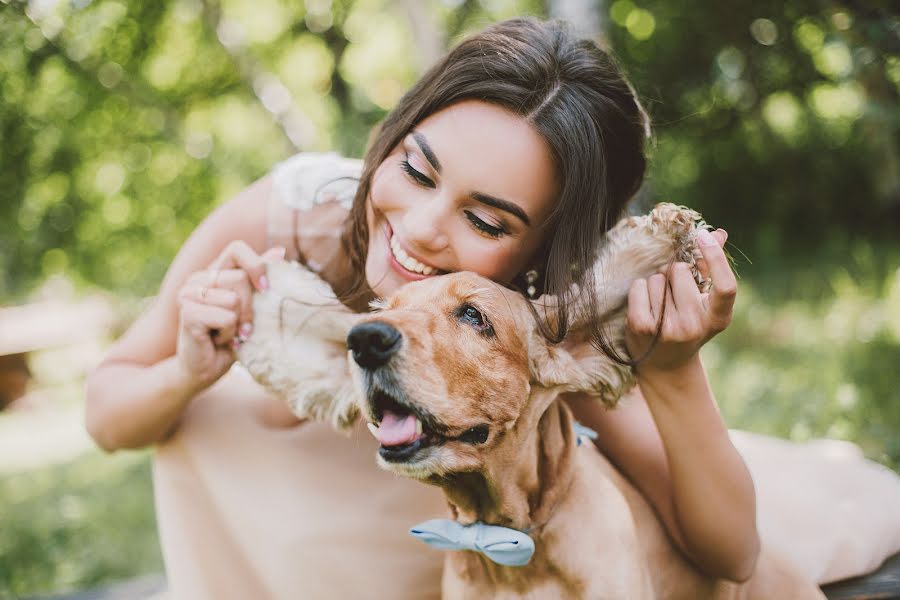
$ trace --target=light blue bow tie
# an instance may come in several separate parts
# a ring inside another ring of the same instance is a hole
[[[525,533],[514,529],[477,522],[467,526],[448,519],[433,519],[419,524],[410,529],[410,534],[433,547],[444,550],[469,550],[480,552],[494,562],[506,566],[523,566],[529,562],[535,550],[534,540]],[[574,421],[573,426],[576,435],[577,445],[581,445],[583,436],[595,440],[598,433]]]
[[[573,429],[576,435],[577,444],[578,446],[582,445],[582,437],[586,437],[593,440],[598,438],[598,434],[593,430],[581,424],[576,421],[573,421]]]
[[[432,519],[419,524],[410,529],[410,534],[433,547],[444,550],[470,550],[479,552],[494,562],[506,566],[523,566],[529,562],[535,550],[534,539],[521,531],[505,527],[489,525],[479,522],[467,526],[449,519]]]

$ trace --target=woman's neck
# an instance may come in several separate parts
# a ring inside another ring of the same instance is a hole
[[[365,312],[374,296],[366,281],[364,272],[353,263],[348,253],[347,234],[348,211],[339,202],[326,202],[315,206],[303,213],[302,220],[295,227],[295,242],[297,258],[326,282],[332,289],[339,300],[354,312]]]

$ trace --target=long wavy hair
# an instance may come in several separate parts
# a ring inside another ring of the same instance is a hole
[[[553,342],[561,341],[567,333],[574,305],[586,311],[577,318],[593,324],[592,315],[596,313],[592,267],[603,236],[623,214],[625,206],[641,185],[646,167],[644,146],[650,123],[632,88],[610,54],[591,41],[578,38],[564,21],[517,18],[498,23],[465,39],[428,71],[402,98],[375,133],[366,154],[361,179],[342,240],[354,272],[362,274],[357,289],[366,286],[364,273],[368,246],[367,207],[374,171],[419,122],[437,112],[463,100],[477,100],[496,105],[528,121],[543,138],[551,150],[560,191],[547,225],[547,237],[538,252],[541,291],[557,296],[556,315],[543,325],[544,335]],[[592,337],[599,348],[614,356],[597,322]]]

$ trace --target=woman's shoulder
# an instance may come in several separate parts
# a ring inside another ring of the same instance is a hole
[[[351,207],[362,170],[363,160],[347,158],[334,152],[326,153],[301,152],[277,164],[271,171],[272,191],[273,198],[293,209],[308,210],[321,203],[336,201],[348,209]]]

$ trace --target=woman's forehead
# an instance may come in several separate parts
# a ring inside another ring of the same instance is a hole
[[[476,192],[515,203],[528,215],[532,224],[541,224],[548,214],[556,197],[557,185],[555,167],[550,149],[543,137],[523,118],[495,105],[475,100],[457,103],[430,116],[417,125],[414,131],[417,135],[408,136],[405,142],[407,149],[421,150],[422,142],[426,143],[430,152],[440,168],[440,181],[455,188],[464,189],[469,193]]]

